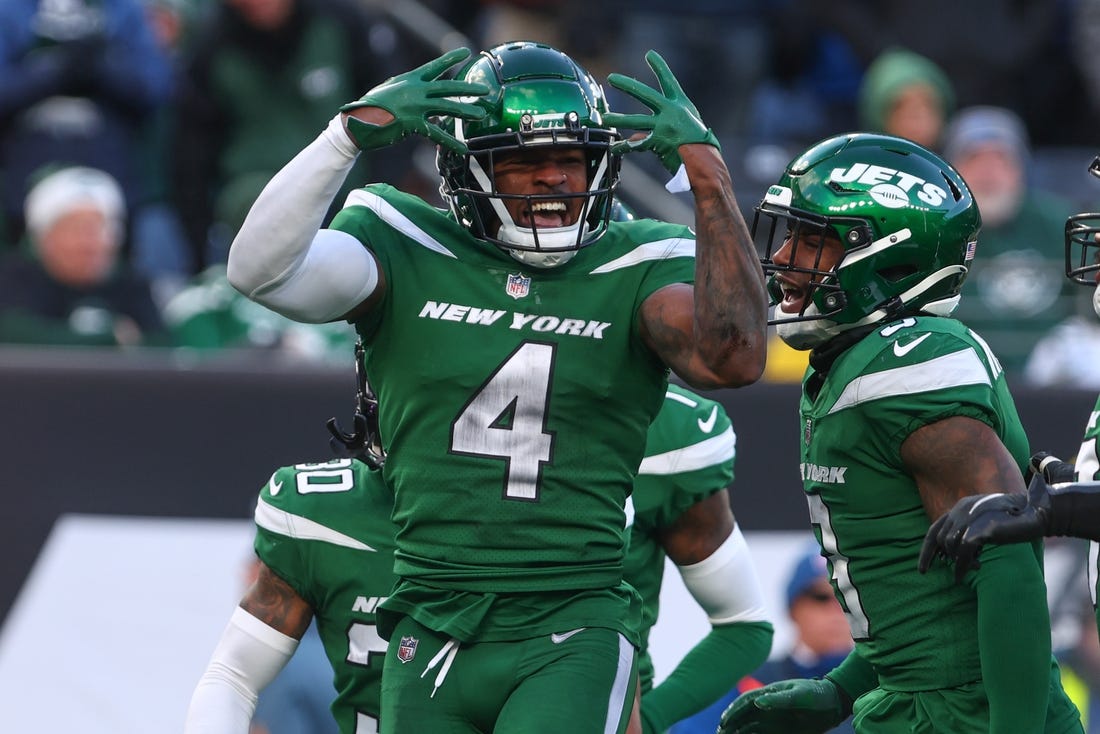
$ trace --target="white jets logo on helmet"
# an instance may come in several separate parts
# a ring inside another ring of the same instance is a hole
[[[532,129],[567,128],[567,115],[559,112],[551,113],[544,113],[530,112],[522,115],[521,120],[522,123]],[[575,112],[572,116],[576,117]]]
[[[915,196],[918,201],[929,206],[938,206],[946,200],[948,194],[944,189],[917,176],[886,167],[864,163],[857,163],[846,169],[842,168],[832,169],[828,181],[840,183],[857,183],[871,187],[868,192],[879,204],[891,208],[898,208],[911,204],[911,197]]]
[[[895,185],[891,184],[879,184],[868,190],[869,195],[878,203],[889,208],[901,208],[909,205],[909,199],[905,192]]]

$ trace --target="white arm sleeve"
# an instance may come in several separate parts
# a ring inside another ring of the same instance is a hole
[[[192,695],[183,734],[248,734],[259,692],[271,682],[293,656],[299,641],[278,631],[237,607],[225,629],[213,654]]]
[[[227,264],[228,281],[245,296],[293,320],[314,323],[332,321],[351,310],[372,293],[378,282],[377,263],[363,244],[346,233],[319,228],[332,201],[355,162],[359,151],[346,134],[338,114],[318,137],[289,162],[267,184],[251,208],[231,246]]]
[[[730,535],[707,559],[678,568],[687,589],[707,615],[712,625],[742,622],[770,621],[767,614],[762,589],[753,560],[739,526],[735,525]]]

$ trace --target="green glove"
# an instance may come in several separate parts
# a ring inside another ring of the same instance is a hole
[[[821,734],[843,722],[847,717],[837,686],[830,681],[821,679],[792,679],[769,684],[743,694],[734,700],[721,716],[718,734]]]
[[[636,98],[652,110],[654,114],[624,114],[608,112],[604,117],[605,123],[613,127],[650,132],[645,137],[635,140],[626,140],[616,144],[612,149],[613,153],[652,150],[670,173],[675,173],[683,162],[677,149],[683,144],[708,144],[720,150],[720,144],[712,132],[701,119],[698,110],[686,95],[664,60],[656,51],[650,50],[646,55],[646,61],[656,76],[660,86],[658,91],[632,78],[614,72],[608,76],[609,84]]]
[[[481,97],[490,91],[485,84],[439,79],[440,75],[454,65],[470,56],[469,48],[458,48],[413,70],[390,78],[372,89],[363,97],[340,108],[343,112],[361,107],[376,107],[384,109],[394,116],[394,120],[384,125],[373,125],[349,116],[346,126],[360,149],[369,150],[388,146],[410,134],[420,134],[460,154],[466,153],[466,145],[456,139],[435,122],[428,121],[430,116],[448,116],[476,120],[485,117],[486,111],[475,104],[450,98],[465,97]]]

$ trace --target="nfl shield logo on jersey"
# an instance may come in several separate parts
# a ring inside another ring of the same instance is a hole
[[[531,278],[520,274],[509,274],[507,278],[506,289],[506,293],[515,299],[525,297],[529,292],[531,282]]]
[[[400,641],[397,654],[398,659],[403,663],[409,662],[414,659],[418,643],[417,638],[410,636],[403,636]]]

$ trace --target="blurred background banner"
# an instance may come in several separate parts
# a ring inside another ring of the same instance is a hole
[[[184,720],[192,691],[240,595],[255,529],[249,520],[207,520],[68,514],[59,516],[0,635],[0,732],[79,731],[83,734],[144,734],[150,731],[177,731]],[[649,640],[655,663],[655,680],[659,683],[692,644],[710,629],[709,622],[670,564],[661,595],[662,615]],[[775,652],[787,649],[791,635],[785,613],[785,572],[806,543],[805,530],[749,532],[746,537],[759,568],[765,597],[776,624]]]

